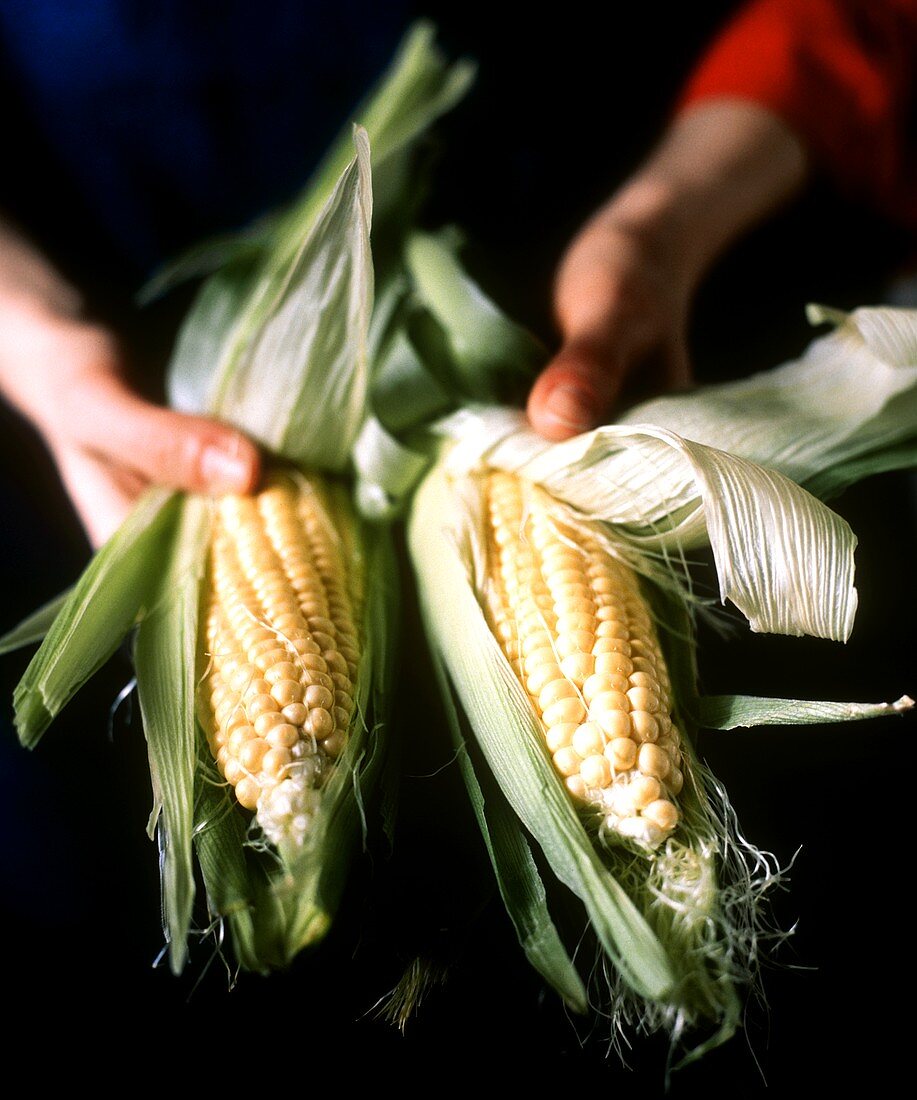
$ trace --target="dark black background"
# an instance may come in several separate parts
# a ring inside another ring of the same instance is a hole
[[[626,1071],[606,1056],[607,1023],[575,1026],[525,963],[500,905],[443,729],[410,595],[405,595],[402,657],[394,721],[404,752],[401,812],[393,858],[378,849],[354,873],[336,928],[320,949],[271,979],[243,975],[233,989],[210,941],[199,942],[181,979],[152,964],[161,948],[156,849],[143,835],[150,795],[141,728],[122,711],[109,723],[111,703],[131,674],[120,654],[68,709],[32,755],[17,748],[6,716],[0,734],[0,907],[5,933],[4,992],[18,1024],[10,1035],[23,1046],[49,1041],[95,1082],[110,1079],[109,1049],[130,1055],[141,1073],[168,1079],[180,1050],[188,1053],[216,1088],[275,1083],[277,1072],[308,1087],[321,1070],[340,1088],[365,1078],[427,1092],[495,1071],[499,1083],[526,1085],[558,1076],[572,1090],[600,1085],[616,1095],[661,1095],[665,1044],[638,1040]],[[771,1009],[750,1003],[746,1031],[674,1080],[671,1094],[745,1095],[770,1086],[772,1095],[866,1079],[879,1088],[907,1063],[912,986],[910,865],[913,831],[913,721],[888,719],[864,725],[703,734],[699,750],[728,788],[747,835],[786,865],[798,851],[787,891],[777,899],[778,920],[797,931],[763,976]],[[566,4],[545,14],[466,2],[435,6],[446,48],[479,58],[481,73],[471,97],[440,129],[442,148],[429,222],[456,221],[469,231],[469,264],[494,297],[550,340],[549,273],[570,233],[649,149],[700,46],[733,4],[607,5],[601,21],[584,5]],[[881,300],[914,243],[816,183],[807,195],[737,247],[703,286],[693,318],[692,350],[701,379],[738,376],[798,353],[809,338],[802,307],[811,299],[845,307]],[[850,644],[753,637],[741,628],[727,641],[704,632],[700,658],[704,689],[819,698],[891,699],[916,688],[911,622],[917,599],[914,578],[914,483],[905,476],[887,476],[848,492],[836,505],[859,533],[858,570],[861,610]],[[2,414],[2,629],[73,580],[88,552],[41,445],[7,413]],[[448,961],[449,973],[402,1035],[373,1016],[373,1007],[417,953]],[[159,354],[174,304],[143,322],[147,354]],[[17,655],[0,662],[0,689],[8,699],[25,661]]]

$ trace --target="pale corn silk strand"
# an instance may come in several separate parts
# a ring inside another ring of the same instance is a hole
[[[219,501],[212,548],[211,581],[204,611],[205,643],[209,665],[200,688],[200,706],[211,749],[221,772],[244,808],[256,811],[256,819],[267,839],[277,846],[301,846],[320,808],[322,788],[345,747],[355,712],[354,687],[360,651],[362,568],[356,540],[355,519],[344,496],[317,478],[274,473],[263,490],[253,498],[229,496]]]

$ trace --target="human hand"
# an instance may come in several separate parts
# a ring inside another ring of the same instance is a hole
[[[655,390],[685,386],[691,378],[685,338],[691,296],[713,261],[738,237],[802,188],[809,172],[809,150],[789,125],[759,104],[726,98],[695,103],[675,119],[648,160],[574,239],[561,264],[555,287],[555,308],[563,342],[558,353],[538,379],[529,397],[528,412],[532,425],[548,439],[559,440],[606,422],[623,397],[647,396]]]
[[[555,311],[562,338],[561,348],[536,381],[528,400],[528,414],[533,427],[548,439],[561,440],[611,421],[612,411],[623,400],[688,385],[691,378],[686,335],[691,283],[682,271],[666,234],[627,221],[612,209],[600,212],[574,239],[560,265],[555,284]]]
[[[259,453],[253,443],[236,430],[207,418],[187,416],[152,404],[135,394],[125,379],[122,354],[115,339],[105,328],[20,301],[13,307],[5,302],[0,349],[0,387],[14,406],[34,424],[46,442],[93,546],[98,547],[117,528],[146,486],[155,483],[198,492],[250,491],[257,483],[260,467]]]

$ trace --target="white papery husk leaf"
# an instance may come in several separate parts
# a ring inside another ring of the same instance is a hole
[[[560,444],[549,444],[525,425],[521,415],[487,407],[464,411],[440,423],[439,430],[460,442],[447,460],[454,474],[490,467],[514,473],[540,485],[583,517],[608,525],[645,552],[655,552],[671,559],[709,542],[713,552],[723,601],[730,600],[746,617],[754,631],[846,639],[852,627],[857,598],[853,582],[853,555],[857,540],[844,520],[781,473],[651,425],[603,427]]]
[[[914,435],[917,422],[917,311],[879,307],[859,308],[847,316],[810,306],[809,315],[812,322],[839,321],[837,329],[813,341],[800,358],[738,381],[704,388],[692,394],[666,396],[643,403],[622,418],[624,424],[650,423],[775,469],[801,483],[822,470]]]

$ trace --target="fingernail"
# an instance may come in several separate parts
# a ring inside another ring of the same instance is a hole
[[[251,474],[248,462],[239,455],[215,446],[206,448],[202,457],[202,473],[212,491],[234,491],[247,489]]]
[[[569,384],[555,387],[548,396],[545,407],[545,414],[556,423],[566,429],[577,432],[589,431],[596,424],[594,408],[595,401],[593,395],[583,388]]]

